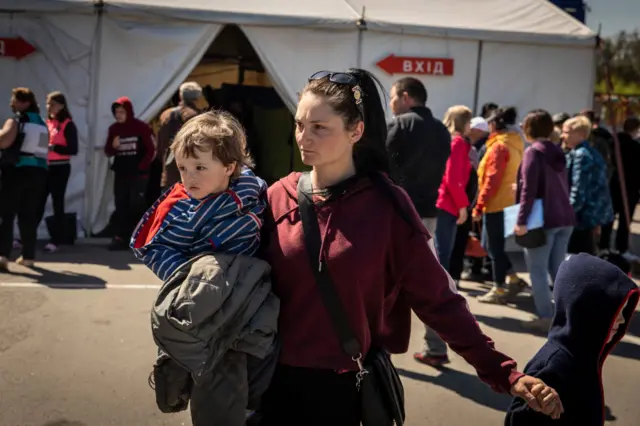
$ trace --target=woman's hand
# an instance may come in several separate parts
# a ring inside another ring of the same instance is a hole
[[[521,236],[527,233],[528,231],[527,226],[525,225],[516,225],[514,229],[514,231],[515,235],[520,236]]]
[[[472,220],[475,222],[480,222],[482,219],[482,213],[474,210],[472,214]]]
[[[546,385],[542,380],[529,376],[525,375],[512,385],[511,390],[511,395],[524,399],[532,410],[540,412],[551,417],[555,420],[559,419],[564,411],[559,395],[554,389]]]
[[[462,225],[463,224],[467,221],[468,217],[467,209],[465,208],[460,208],[459,211],[458,218],[456,222],[458,225]]]
[[[112,146],[114,149],[118,149],[120,145],[120,139],[117,135],[116,137],[114,137],[112,142]]]

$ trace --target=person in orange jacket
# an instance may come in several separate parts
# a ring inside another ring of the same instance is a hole
[[[509,273],[512,269],[512,264],[505,250],[504,209],[515,204],[515,187],[518,167],[522,161],[525,147],[525,141],[515,127],[517,112],[513,106],[497,109],[488,120],[491,132],[486,144],[486,152],[481,161],[478,168],[478,198],[473,211],[473,219],[477,221],[483,220],[483,239],[486,239],[489,255],[491,259],[494,285],[490,292],[478,298],[481,303],[503,303],[509,298],[517,294],[525,288],[527,284],[514,273]],[[507,284],[507,275],[509,279]]]

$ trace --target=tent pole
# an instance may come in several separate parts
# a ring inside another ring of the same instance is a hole
[[[477,115],[479,104],[479,94],[480,86],[481,72],[483,52],[483,40],[479,40],[478,45],[477,64],[476,73],[476,77],[474,91],[474,115]]]
[[[356,23],[358,30],[357,53],[357,68],[362,68],[362,54],[364,33],[367,29],[367,24],[365,20],[365,8],[363,5],[361,17]]]
[[[94,10],[97,16],[96,28],[94,37],[95,55],[93,63],[90,69],[91,75],[90,99],[91,113],[89,118],[87,151],[85,161],[86,173],[85,196],[84,226],[86,237],[91,237],[93,232],[92,225],[94,197],[93,184],[95,173],[95,167],[93,166],[98,129],[97,123],[98,119],[99,86],[101,61],[102,35],[104,4],[104,0],[94,0]]]

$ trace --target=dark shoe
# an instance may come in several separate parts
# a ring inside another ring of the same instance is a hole
[[[438,368],[450,363],[450,361],[447,355],[430,355],[425,352],[419,352],[414,354],[414,359],[419,362],[433,367]]]
[[[5,257],[0,256],[0,273],[9,273],[9,260]]]

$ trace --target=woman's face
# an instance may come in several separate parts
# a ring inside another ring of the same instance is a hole
[[[469,137],[471,134],[471,122],[470,120],[465,123],[465,124],[463,132],[463,136],[465,136]]]
[[[353,146],[362,136],[364,125],[361,120],[353,129],[345,128],[343,117],[336,114],[324,97],[305,92],[299,102],[295,118],[296,122],[296,141],[301,153],[302,160],[305,165],[315,167],[344,162],[351,161]]]
[[[489,127],[490,133],[494,133],[498,130],[497,129],[495,121],[491,121],[488,123]]]
[[[63,109],[62,105],[54,101],[55,100],[48,99],[46,104],[48,115],[51,117],[55,116]]]

